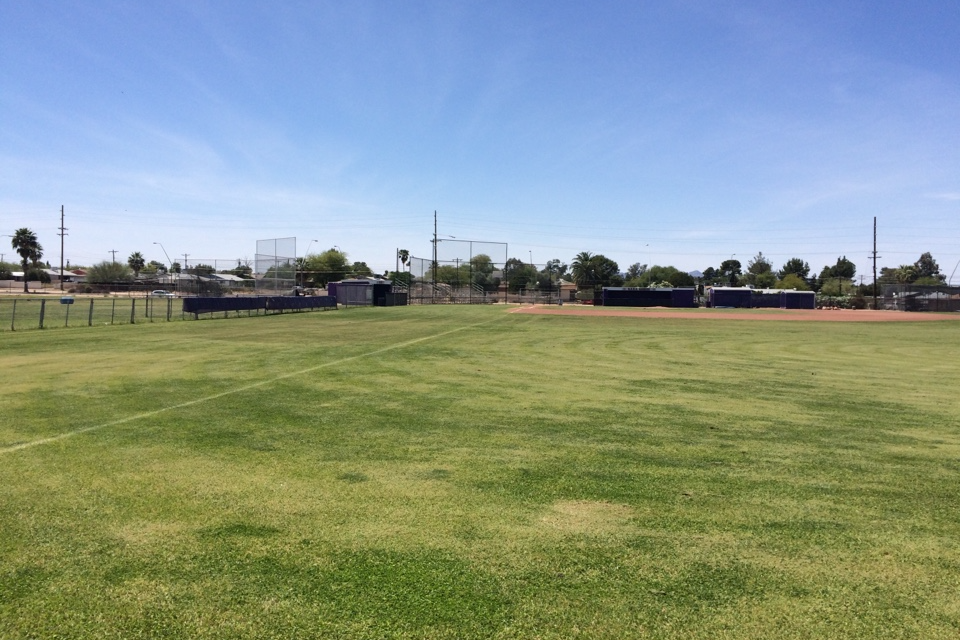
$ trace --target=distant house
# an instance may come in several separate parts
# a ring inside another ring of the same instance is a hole
[[[562,302],[576,302],[576,294],[579,287],[573,282],[564,280],[560,280],[559,285],[560,295],[559,297]]]
[[[216,282],[227,288],[234,289],[238,289],[246,287],[252,287],[254,282],[252,279],[244,278],[233,274],[219,273],[214,273],[207,277],[208,280]]]

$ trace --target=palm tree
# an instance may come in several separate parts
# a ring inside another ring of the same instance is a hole
[[[895,271],[895,275],[896,279],[899,284],[907,284],[912,282],[917,279],[917,272],[914,265],[900,265]]]
[[[35,233],[31,230],[27,228],[22,228],[17,230],[12,238],[11,243],[12,248],[20,255],[24,276],[24,293],[28,293],[27,271],[29,262],[36,264],[42,256],[42,248]]]
[[[127,265],[133,270],[135,279],[137,279],[146,262],[143,256],[140,252],[133,252],[128,258]]]
[[[583,251],[576,256],[571,264],[573,281],[579,286],[585,286],[594,284],[595,279],[594,266],[594,255],[588,251]]]

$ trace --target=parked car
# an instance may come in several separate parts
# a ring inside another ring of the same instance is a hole
[[[150,297],[172,298],[176,297],[174,293],[164,290],[155,290],[150,293]]]

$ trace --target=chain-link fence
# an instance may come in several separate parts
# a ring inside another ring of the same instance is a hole
[[[90,298],[65,296],[60,298],[38,298],[22,296],[0,297],[0,331],[128,324],[143,322],[166,322],[184,319],[181,300],[171,298],[149,297],[122,297]]]
[[[199,319],[203,317],[230,317],[266,315],[288,311],[306,311],[336,308],[335,299],[321,300],[326,297],[263,297],[253,296],[231,297],[193,297],[180,299],[167,297],[138,296],[80,297],[67,296],[59,297],[0,296],[0,332],[45,329],[168,322]],[[187,303],[197,303],[207,301],[207,307],[184,310]]]
[[[292,290],[297,284],[297,274],[299,266],[296,251],[296,237],[264,239],[256,242],[256,257],[254,267],[254,272],[256,276],[256,287],[259,294],[266,295],[273,295]]]
[[[932,286],[906,284],[883,285],[883,292],[882,309],[908,311],[949,312],[960,311],[960,287],[942,285]]]

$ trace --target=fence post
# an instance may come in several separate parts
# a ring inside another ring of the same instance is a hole
[[[135,306],[136,298],[131,298],[131,307],[130,320],[130,324],[135,324]]]
[[[46,299],[41,300],[41,304],[39,318],[39,328],[42,329],[44,328],[44,323],[45,307]]]
[[[66,309],[65,320],[65,327],[69,328],[69,311],[72,306],[72,304],[68,304]]]
[[[166,319],[168,322],[171,320],[172,306],[172,299],[168,298],[166,300],[167,306]]]
[[[113,298],[112,301],[111,317],[111,321],[110,324],[112,325],[114,324],[115,314],[116,298]]]
[[[92,299],[91,298],[90,303],[88,317],[88,326],[92,326],[92,320],[94,305],[94,300]]]
[[[15,316],[16,312],[17,300],[18,299],[14,298],[13,303],[12,313],[11,320],[11,331],[15,331]]]

